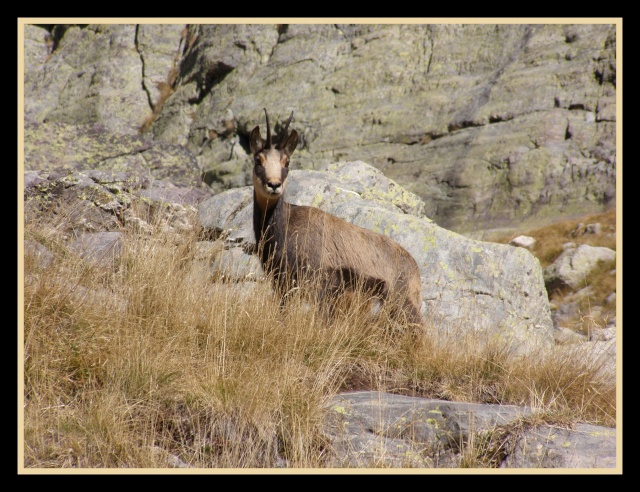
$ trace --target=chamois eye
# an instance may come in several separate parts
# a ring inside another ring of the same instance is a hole
[[[254,158],[255,165],[261,165],[261,160],[259,155],[256,155]]]

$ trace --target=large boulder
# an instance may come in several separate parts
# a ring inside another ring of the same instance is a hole
[[[408,250],[417,261],[421,271],[425,319],[443,331],[485,330],[490,338],[502,339],[520,353],[526,353],[535,348],[553,344],[553,331],[547,294],[538,260],[525,249],[507,245],[477,241],[439,227],[424,215],[424,207],[419,198],[401,187],[370,165],[358,161],[333,164],[322,171],[291,170],[285,196],[290,203],[314,206],[357,225],[389,236]],[[256,243],[252,227],[252,187],[245,187],[221,193],[205,200],[200,204],[198,217],[201,225],[234,244],[244,244],[248,250]]]

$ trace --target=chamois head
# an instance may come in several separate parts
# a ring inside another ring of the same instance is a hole
[[[278,143],[274,146],[267,112],[265,108],[267,131],[266,140],[261,137],[258,125],[250,132],[250,147],[254,161],[253,182],[256,195],[260,202],[268,204],[277,202],[284,190],[285,181],[287,177],[290,158],[298,143],[298,133],[294,129],[287,135],[289,125],[293,116],[293,111],[278,139]]]

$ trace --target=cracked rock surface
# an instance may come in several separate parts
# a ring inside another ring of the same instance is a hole
[[[616,26],[609,24],[465,24],[319,24],[91,25],[25,26],[25,122],[97,125],[112,133],[114,139],[131,138],[143,130],[153,142],[185,147],[191,154],[190,164],[215,192],[250,184],[250,167],[247,162],[249,132],[256,124],[264,124],[264,106],[269,110],[277,133],[280,121],[294,111],[293,126],[301,136],[293,167],[311,170],[340,161],[366,161],[424,201],[426,215],[445,228],[480,238],[517,227],[533,227],[555,218],[599,212],[615,204]],[[144,156],[117,156],[101,157],[124,160],[136,167]],[[168,146],[162,152],[178,152]]]

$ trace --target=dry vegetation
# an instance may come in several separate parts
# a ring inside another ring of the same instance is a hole
[[[563,245],[567,243],[573,243],[577,246],[584,244],[596,247],[601,246],[616,250],[616,210],[612,209],[600,214],[593,214],[570,220],[560,221],[545,227],[521,231],[510,235],[497,238],[496,242],[507,243],[513,238],[520,235],[532,236],[536,241],[531,251],[540,261],[542,268],[552,264],[564,250]],[[604,328],[616,314],[616,302],[606,299],[612,292],[616,292],[616,261],[600,263],[586,278],[582,289],[576,292],[566,288],[549,292],[549,300],[553,307],[568,303],[575,303],[577,311],[571,318],[564,321],[568,328],[587,335],[594,329]],[[585,226],[589,224],[600,224],[600,233],[585,233]]]
[[[84,262],[66,250],[59,222],[52,219],[25,224],[25,238],[45,244],[56,256],[46,269],[32,257],[25,258],[24,299],[24,466],[30,468],[103,467],[161,468],[181,463],[196,467],[325,467],[331,450],[321,428],[330,397],[345,389],[373,389],[446,399],[536,406],[549,416],[615,427],[615,382],[584,356],[550,351],[517,359],[504,347],[479,342],[469,335],[462,338],[437,336],[429,329],[416,335],[386,320],[384,308],[376,321],[363,310],[340,310],[329,324],[301,297],[292,296],[283,311],[268,282],[227,283],[213,280],[196,257],[198,234],[174,234],[157,228],[151,233],[126,231],[120,260],[100,266]],[[469,466],[488,466],[493,458],[475,454]]]
[[[563,252],[563,243],[573,242],[577,245],[586,244],[593,246],[603,246],[616,250],[616,210],[612,209],[603,213],[597,214],[592,214],[569,220],[559,221],[547,226],[535,229],[521,231],[497,239],[496,242],[508,243],[514,237],[520,235],[531,236],[537,240],[531,251],[539,260],[543,269],[553,262]],[[585,234],[585,225],[601,223],[601,234]]]

